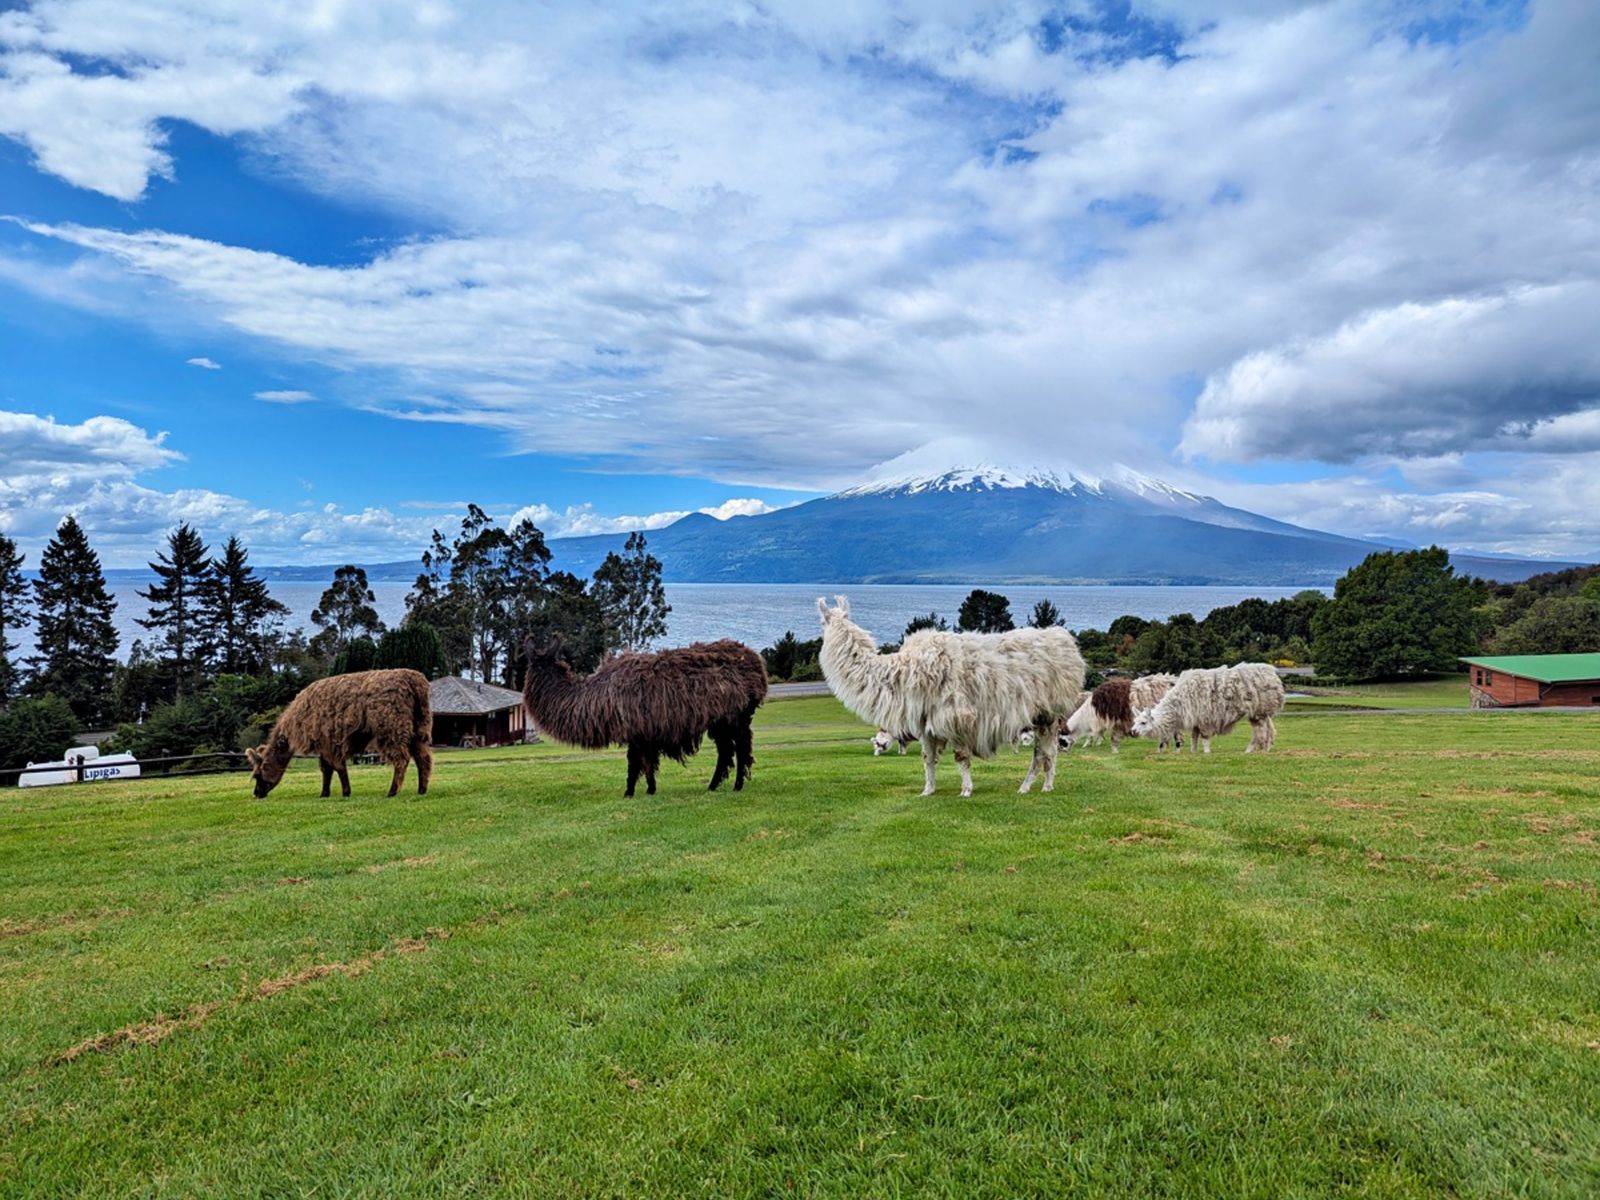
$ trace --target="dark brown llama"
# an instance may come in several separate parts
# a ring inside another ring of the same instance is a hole
[[[1132,689],[1131,681],[1122,677],[1113,677],[1099,684],[1091,694],[1091,704],[1100,728],[1109,733],[1113,752],[1118,751],[1120,740],[1131,733],[1134,716],[1131,697]]]
[[[265,798],[278,783],[294,755],[318,755],[322,774],[322,797],[329,797],[332,774],[338,773],[343,796],[352,794],[346,766],[348,758],[369,749],[395,768],[388,796],[396,796],[411,758],[417,762],[418,795],[426,794],[431,773],[431,715],[428,680],[420,673],[406,668],[351,673],[315,681],[300,692],[283,711],[264,745],[246,751],[252,770],[256,798]]]
[[[735,790],[741,790],[753,767],[751,720],[768,691],[766,667],[759,653],[736,641],[723,640],[653,653],[629,653],[607,660],[589,677],[578,677],[560,654],[559,638],[540,650],[528,641],[524,695],[531,717],[540,730],[557,740],[588,749],[625,744],[629,768],[625,795],[632,798],[641,773],[652,796],[656,791],[656,774],[663,756],[683,764],[709,735],[719,754],[708,790],[716,790],[733,769]]]

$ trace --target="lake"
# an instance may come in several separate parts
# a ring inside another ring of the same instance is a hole
[[[820,635],[814,599],[841,593],[850,599],[853,619],[883,641],[897,641],[910,618],[935,610],[952,623],[972,585],[668,584],[665,591],[672,608],[666,645],[730,636],[758,648],[771,645],[788,630],[803,640]],[[1296,587],[1149,586],[1021,586],[992,588],[1009,597],[1014,618],[1024,624],[1036,600],[1049,597],[1062,612],[1068,627],[1105,629],[1118,615],[1129,614],[1160,620],[1185,611],[1200,619],[1213,609],[1253,597],[1270,600],[1291,596],[1304,589]],[[149,636],[135,623],[147,608],[136,592],[149,584],[121,581],[108,585],[118,604],[116,619],[124,656],[133,638]],[[310,629],[309,617],[326,584],[287,581],[270,583],[271,594],[290,608],[293,624]],[[403,618],[406,582],[372,584],[379,615],[391,626]]]

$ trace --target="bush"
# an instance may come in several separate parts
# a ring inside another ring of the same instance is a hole
[[[75,742],[78,730],[78,721],[67,702],[53,695],[15,700],[0,715],[0,770],[26,767],[29,762],[58,761]]]

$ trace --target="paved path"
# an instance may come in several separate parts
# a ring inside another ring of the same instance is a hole
[[[824,681],[774,684],[769,687],[769,698],[776,699],[825,696],[831,695],[831,690]]]

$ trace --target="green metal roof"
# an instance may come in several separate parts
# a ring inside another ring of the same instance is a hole
[[[1600,652],[1575,654],[1521,655],[1482,657],[1463,657],[1461,661],[1480,667],[1546,683],[1558,683],[1600,680]]]

